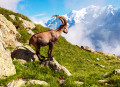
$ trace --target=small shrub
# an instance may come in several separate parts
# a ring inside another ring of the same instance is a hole
[[[16,29],[21,28],[19,29],[24,29],[24,26],[22,25],[23,21],[18,19],[20,18],[17,16],[16,16],[14,21],[13,22],[14,26],[15,24]]]

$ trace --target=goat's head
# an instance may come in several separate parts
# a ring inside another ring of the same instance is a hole
[[[65,17],[57,15],[53,15],[52,17],[56,17],[60,19],[63,25],[59,26],[61,27],[65,30],[62,31],[67,34],[68,33],[67,26],[67,19],[66,21]]]

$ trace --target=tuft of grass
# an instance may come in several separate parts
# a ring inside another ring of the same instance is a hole
[[[32,35],[27,32],[28,31],[23,28],[23,29],[18,28],[17,30],[21,35],[21,36],[18,41],[22,43],[26,43],[28,41]]]
[[[43,27],[43,26],[39,24],[35,24],[35,28],[31,30],[35,33],[37,33],[46,31],[51,30],[51,29],[47,27]]]
[[[120,74],[115,74],[117,75],[111,75],[108,79],[108,85],[109,83],[111,87],[120,87]]]
[[[9,50],[10,50],[10,51],[14,49],[16,47],[9,46],[5,48]]]
[[[18,78],[18,76],[16,75],[12,75],[14,76],[10,76],[4,79],[1,79],[0,77],[0,86],[5,86],[10,82]]]

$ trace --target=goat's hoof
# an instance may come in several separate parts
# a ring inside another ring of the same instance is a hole
[[[42,64],[43,60],[43,59],[39,59],[39,60]]]
[[[49,56],[48,58],[53,58],[53,56]]]
[[[41,63],[46,61],[45,58],[43,59],[41,59]]]
[[[44,55],[43,57],[42,55],[41,58],[45,59]]]
[[[48,57],[48,60],[52,61],[53,59],[53,57]]]
[[[50,58],[51,61],[53,61],[53,58]]]

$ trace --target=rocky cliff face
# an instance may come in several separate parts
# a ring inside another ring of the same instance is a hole
[[[14,47],[22,45],[20,44],[22,43],[18,42],[18,38],[22,37],[21,36],[18,32],[16,28],[11,21],[8,20],[4,15],[0,14],[0,78],[3,77],[9,76],[15,74],[16,72],[15,67],[12,62],[11,53],[8,49],[7,51],[7,47],[11,46]],[[23,21],[22,22],[22,26],[23,25],[25,29],[33,29],[35,27],[34,23],[23,19],[20,17],[19,16],[19,20]],[[12,20],[15,20],[16,16],[14,15],[9,15],[9,18],[10,16]]]
[[[16,73],[16,71],[14,65],[12,63],[11,55],[9,54],[11,54],[9,50],[6,49],[7,46],[15,46],[17,43],[17,37],[16,36],[20,34],[16,31],[16,30],[15,26],[9,21],[1,14],[0,15],[0,77],[2,77],[12,75]]]

